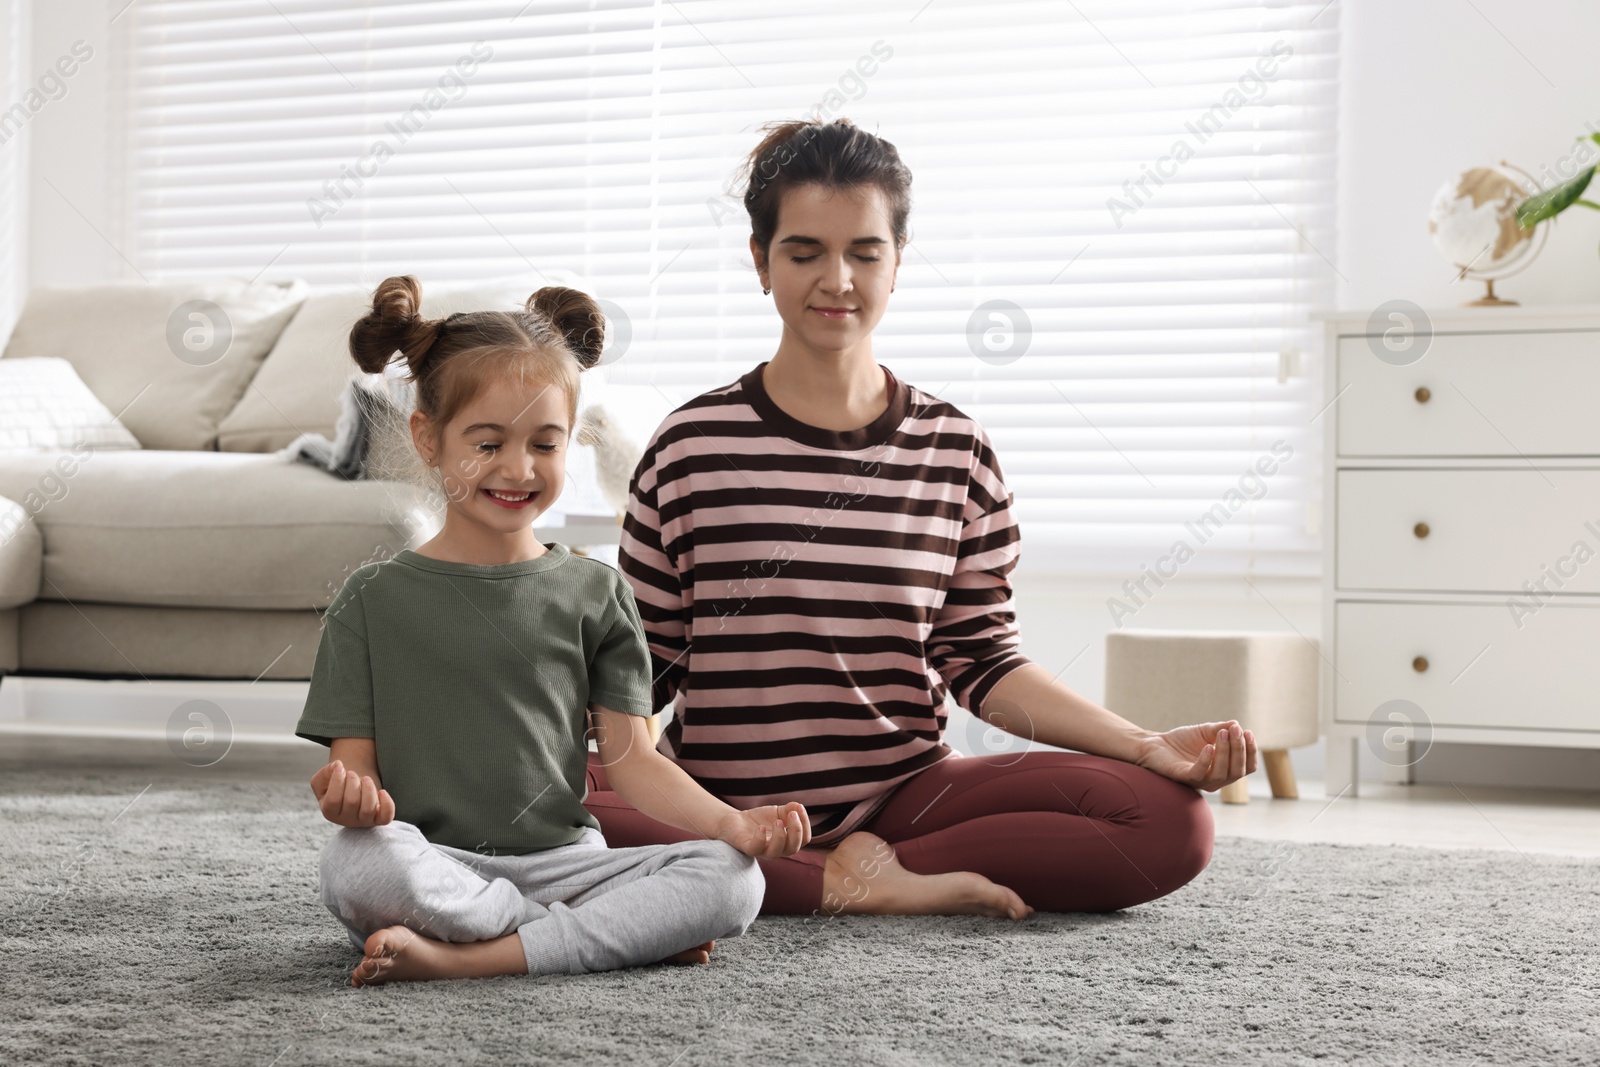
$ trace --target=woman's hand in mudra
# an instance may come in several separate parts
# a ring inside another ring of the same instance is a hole
[[[772,805],[729,812],[716,827],[716,838],[726,842],[745,854],[754,857],[781,857],[794,854],[811,840],[811,829],[807,812],[797,801],[782,805]]]
[[[1151,735],[1143,740],[1134,763],[1172,779],[1205,791],[1214,791],[1255,771],[1257,767],[1257,746],[1252,732],[1241,728],[1236,719],[1225,722],[1194,724]]]

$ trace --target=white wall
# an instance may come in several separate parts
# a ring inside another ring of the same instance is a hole
[[[116,249],[119,244],[117,199],[108,146],[114,61],[110,43],[116,30],[110,21],[117,9],[92,0],[33,0],[32,65],[36,77],[73,52],[75,43],[81,41],[94,53],[66,82],[66,94],[44,106],[32,119],[29,128],[31,158],[28,190],[31,233],[28,254],[30,285],[63,285],[137,277]]]
[[[1458,303],[1478,295],[1475,285],[1452,282],[1453,272],[1432,247],[1426,231],[1426,208],[1440,183],[1467,167],[1507,159],[1550,181],[1577,134],[1600,128],[1600,80],[1592,45],[1600,39],[1600,7],[1589,0],[1405,0],[1338,0],[1322,18],[1337,17],[1342,35],[1337,249],[1322,249],[1339,264],[1339,307],[1366,308],[1402,296],[1426,307]],[[82,38],[96,51],[71,80],[67,94],[41,111],[32,122],[30,283],[65,284],[135,276],[118,251],[121,188],[109,167],[110,104],[119,75],[109,44],[111,9],[98,0],[34,0],[33,66],[45,70]],[[1089,646],[1061,677],[1092,700],[1102,698],[1104,635],[1112,627],[1104,604],[1121,583],[1113,580],[1026,579],[1017,590],[1026,652],[1055,672]],[[1140,627],[1296,629],[1311,638],[1319,637],[1318,586],[1305,583],[1218,583],[1182,574],[1164,587],[1132,623]],[[1437,745],[1417,771],[1418,780],[1589,787],[1600,778],[1600,752]],[[1501,294],[1531,304],[1600,301],[1600,213],[1571,209],[1532,268],[1501,285]],[[1295,752],[1296,767],[1303,776],[1320,776],[1323,755],[1317,746]]]
[[[1553,185],[1573,173],[1574,138],[1600,130],[1600,68],[1594,53],[1600,38],[1600,7],[1591,0],[1388,0],[1341,0],[1341,57],[1338,262],[1341,308],[1367,309],[1394,298],[1407,298],[1423,306],[1455,305],[1482,295],[1482,282],[1454,281],[1454,270],[1433,248],[1426,227],[1427,208],[1440,184],[1467,168],[1509,161]],[[1497,294],[1529,305],[1600,302],[1600,212],[1574,207],[1560,215],[1539,258],[1526,271],[1497,284]],[[1582,166],[1600,161],[1600,146],[1588,141]]]
[[[21,104],[26,114],[27,95],[32,82],[31,57],[31,0],[0,0],[0,109],[0,183],[0,247],[0,335],[9,334],[20,308],[27,284],[27,222],[25,209],[28,160],[28,140],[26,128],[16,126],[17,104]]]

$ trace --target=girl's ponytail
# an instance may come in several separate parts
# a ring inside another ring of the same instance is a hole
[[[605,334],[603,312],[592,297],[579,290],[557,286],[547,286],[534,293],[526,303],[526,309],[547,319],[561,335],[582,369],[593,367],[599,362]]]
[[[380,373],[398,350],[406,362],[413,380],[421,378],[443,321],[423,319],[420,314],[421,292],[418,280],[410,275],[391,277],[382,282],[375,291],[370,311],[353,326],[349,338],[349,348],[353,358],[364,372]]]

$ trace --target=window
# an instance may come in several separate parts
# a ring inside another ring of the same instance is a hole
[[[1017,499],[1027,569],[1135,576],[1143,566],[1227,575],[1316,575],[1321,402],[1307,310],[1331,302],[1337,6],[1317,2],[976,2],[754,4],[717,0],[359,3],[352,0],[142,0],[121,19],[133,70],[126,139],[132,188],[123,247],[150,278],[216,273],[370,284],[397,271],[436,281],[560,268],[576,271],[628,318],[632,341],[611,378],[653,384],[675,398],[727,383],[772,353],[780,326],[749,265],[748,230],[728,184],[765,120],[840,113],[895,142],[915,174],[911,240],[875,352],[898,376],[954,402],[988,426]],[[1193,560],[1171,558],[1182,541]]]

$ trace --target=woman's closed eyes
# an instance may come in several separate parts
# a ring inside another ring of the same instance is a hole
[[[807,263],[817,258],[816,254],[804,257],[794,256],[789,257],[793,263],[800,264]],[[857,255],[856,258],[862,261],[871,263],[880,261],[882,257],[874,256]]]

